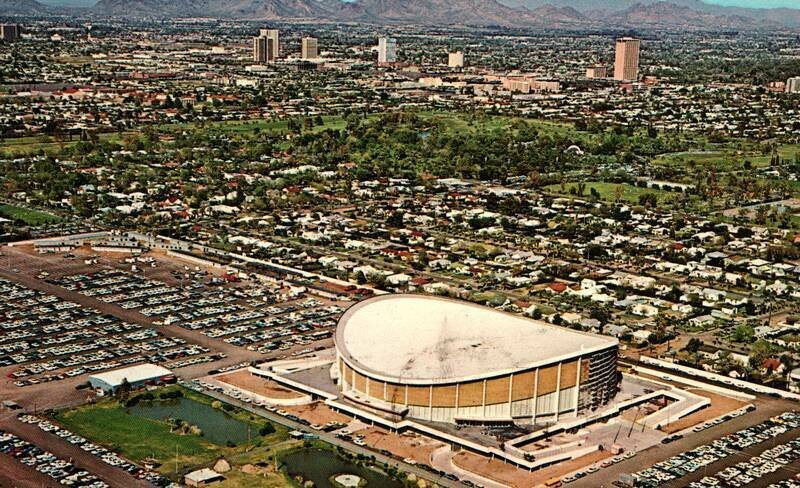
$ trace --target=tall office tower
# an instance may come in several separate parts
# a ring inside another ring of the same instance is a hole
[[[272,57],[269,59],[272,60],[277,59],[280,55],[279,30],[275,29],[260,29],[260,37],[265,37],[272,40],[272,46],[273,44],[272,53]]]
[[[0,40],[6,41],[10,42],[19,39],[21,36],[21,29],[19,25],[15,24],[0,24]]]
[[[264,64],[270,61],[270,49],[272,46],[271,40],[265,37],[259,36],[253,38],[253,61],[258,64]]]
[[[800,77],[794,77],[788,79],[786,83],[785,90],[788,93],[800,93]]]
[[[378,63],[393,63],[397,61],[397,44],[395,39],[382,37],[383,38],[379,38],[378,47]]]
[[[614,72],[614,79],[620,81],[637,81],[639,72],[639,54],[641,41],[639,39],[625,37],[616,40],[616,50]]]
[[[277,59],[279,51],[278,48],[278,30],[262,29],[261,28],[259,36],[253,38],[253,61],[259,64],[263,64]]]
[[[306,60],[311,59],[315,59],[319,57],[318,44],[318,39],[311,37],[304,37],[301,42],[301,58]]]
[[[452,52],[448,54],[448,66],[451,68],[460,68],[464,66],[464,54],[461,50],[456,52]]]

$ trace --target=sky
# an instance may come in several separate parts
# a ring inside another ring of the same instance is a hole
[[[774,8],[783,7],[800,9],[800,0],[704,0],[706,3],[727,6],[731,6],[755,8]]]
[[[757,8],[772,8],[783,7],[800,9],[800,0],[701,0],[706,3],[727,6],[731,6]],[[92,6],[98,0],[40,0],[42,3],[54,5]]]

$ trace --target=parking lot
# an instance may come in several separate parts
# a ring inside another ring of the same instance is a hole
[[[794,412],[785,412],[759,424],[751,426],[665,460],[635,474],[637,485],[653,487],[661,486],[682,479],[723,459],[736,456],[747,449],[783,435],[800,427],[800,415]],[[800,457],[800,442],[793,440],[785,444],[780,444],[746,460],[724,469],[713,475],[703,477],[701,481],[694,481],[690,486],[697,488],[719,486],[738,488],[754,482],[767,474],[775,472],[792,463]]]
[[[19,387],[69,378],[145,361],[176,367],[170,363],[179,359],[208,353],[209,349],[176,337],[166,337],[154,329],[123,321],[113,316],[0,278],[0,293],[9,298],[0,304],[0,367],[6,368],[8,377]]]
[[[57,457],[51,453],[36,446],[10,433],[0,430],[0,452],[15,459],[22,464],[33,468],[37,471],[57,481],[62,485],[95,488],[105,488],[109,486],[92,474],[85,470],[78,468],[69,461]]]
[[[191,378],[213,368],[213,364],[201,370],[204,363],[231,365],[265,356],[301,354],[328,342],[344,304],[312,296],[276,282],[256,282],[246,277],[230,276],[216,268],[207,269],[166,257],[163,253],[133,257],[116,253],[96,253],[84,247],[67,253],[35,253],[33,248],[5,248],[0,263],[0,291],[18,299],[0,309],[0,371],[20,387],[73,377],[143,361],[159,363],[170,369],[188,368]]]

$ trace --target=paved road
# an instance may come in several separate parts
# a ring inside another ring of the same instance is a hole
[[[359,446],[336,437],[333,433],[313,430],[304,425],[263,409],[251,405],[214,391],[204,391],[205,394],[224,402],[229,403],[274,422],[285,426],[291,429],[309,432],[318,435],[320,439],[334,446],[341,447],[353,453],[374,457],[380,463],[386,463],[397,467],[405,472],[414,474],[419,478],[423,478],[434,482],[441,486],[453,488],[463,486],[458,483],[393,458],[367,448]]]

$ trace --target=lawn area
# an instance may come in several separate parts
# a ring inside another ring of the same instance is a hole
[[[653,159],[652,164],[684,168],[690,165],[701,166],[712,166],[718,171],[742,170],[746,160],[751,162],[753,167],[765,167],[770,164],[771,154],[763,155],[759,148],[751,145],[737,147],[730,143],[720,149],[687,151],[675,153],[663,154]],[[800,144],[782,144],[777,147],[777,152],[783,160],[794,160],[796,154],[800,154]]]
[[[648,189],[624,183],[596,182],[586,182],[583,196],[579,198],[589,198],[592,187],[596,190],[601,200],[614,202],[616,200],[618,187],[622,189],[621,200],[630,203],[635,204],[639,204],[639,196],[645,193],[652,193],[656,195],[660,204],[671,198],[677,198],[681,194],[655,189]],[[556,193],[568,196],[578,196],[569,192],[573,188],[577,189],[578,184],[574,182],[564,184],[563,191],[560,184],[555,184],[544,187],[544,190],[552,193]]]
[[[42,150],[48,153],[60,151],[62,147],[66,148],[75,145],[80,141],[76,135],[71,141],[67,138],[59,142],[55,138],[43,135],[15,138],[11,138],[0,141],[0,153],[4,152],[12,157],[29,155],[37,153]],[[136,131],[128,131],[121,134],[114,132],[102,133],[98,134],[99,140],[121,143],[124,136],[137,133]]]
[[[212,443],[201,434],[173,432],[169,423],[165,420],[146,418],[132,414],[117,399],[107,398],[97,403],[56,412],[52,418],[66,428],[114,451],[135,462],[140,462],[146,458],[155,458],[163,464],[158,470],[164,475],[173,475],[177,472],[182,473],[191,468],[210,463],[222,457],[229,459],[243,454],[262,455],[272,446],[282,444],[288,437],[286,429],[273,423],[276,431],[263,437],[258,435],[258,429],[269,422],[238,408],[227,413],[230,417],[252,425],[252,441],[249,452],[246,443],[231,447]],[[170,387],[157,390],[156,394],[178,390],[183,393],[183,400],[190,400],[209,405],[215,405],[215,399],[181,387]]]
[[[0,204],[0,216],[12,220],[19,220],[30,226],[36,226],[51,223],[56,223],[62,220],[58,216],[39,211],[5,204]]]

